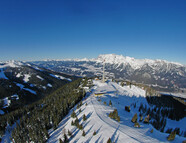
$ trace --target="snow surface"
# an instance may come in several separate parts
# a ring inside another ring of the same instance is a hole
[[[125,143],[146,142],[150,143],[163,142],[168,142],[167,139],[168,134],[159,132],[150,125],[146,124],[140,123],[141,127],[137,128],[133,127],[134,124],[130,121],[135,113],[138,113],[138,110],[141,103],[148,104],[145,98],[145,91],[137,87],[133,86],[131,88],[127,87],[122,87],[115,83],[111,82],[106,83],[102,83],[99,81],[94,81],[94,86],[91,90],[91,92],[83,101],[83,105],[80,107],[82,111],[81,114],[75,106],[74,109],[77,116],[84,128],[86,135],[84,138],[82,135],[82,131],[78,129],[74,126],[71,126],[71,121],[75,120],[70,117],[72,110],[60,123],[57,129],[49,131],[50,139],[49,137],[48,143],[53,143],[58,142],[60,138],[63,139],[64,132],[70,130],[74,136],[70,140],[71,143],[78,142],[78,143],[87,142],[106,143],[110,136],[112,142],[122,143],[127,142]],[[116,121],[108,117],[108,114],[115,109],[117,108],[120,118],[120,122],[116,122]],[[130,105],[135,102],[137,107],[131,106],[131,112],[126,112],[123,106]],[[98,101],[98,97],[95,97],[94,94],[99,92],[102,91],[105,93],[101,98],[101,102]],[[175,141],[170,141],[173,143],[182,142],[185,138],[176,135]],[[87,115],[87,120],[85,121],[82,120],[83,114]],[[111,99],[113,106],[107,106]],[[95,130],[98,133],[94,136],[92,135]],[[150,130],[153,128],[154,132],[150,134]],[[106,105],[103,104],[104,100],[108,104]],[[89,105],[85,106],[86,102]]]
[[[13,130],[16,126],[16,121],[11,127],[9,124],[6,128],[6,130],[4,136],[2,136],[2,138],[1,143],[12,143],[11,138],[10,140],[11,134]],[[18,123],[21,121],[17,120]]]
[[[38,75],[36,77],[43,81],[44,79]]]
[[[5,75],[2,68],[1,70],[0,68],[0,79],[8,79]]]
[[[19,83],[16,83],[16,85],[20,87],[21,91],[24,87],[25,86]]]
[[[16,76],[17,78],[21,77],[21,74],[19,72]]]
[[[52,87],[52,86],[49,82],[47,85],[48,87]]]
[[[28,82],[30,77],[32,77],[28,74],[25,74],[24,77],[23,81],[26,82]]]
[[[0,62],[0,68],[13,67],[18,67],[22,65],[24,65],[20,62],[16,61],[12,60],[13,61],[8,61],[4,63],[1,64]]]
[[[42,88],[46,90],[46,86],[42,86]]]
[[[160,92],[161,94],[169,96],[173,96],[182,98],[186,99],[186,93],[177,93],[165,92],[161,93],[163,92]]]
[[[4,105],[3,104],[4,107],[2,108],[6,108],[9,107],[10,103],[11,105],[11,100],[7,99],[9,98],[7,97],[3,99]]]
[[[22,89],[30,92],[31,93],[36,95],[36,92],[28,88],[24,88],[24,85],[20,84],[21,83],[16,83],[16,85],[20,87],[20,90],[22,90]]]
[[[3,108],[6,108],[10,106],[11,102],[12,101],[8,99],[10,99],[10,97],[5,97],[7,98],[2,99],[3,103]],[[12,98],[16,98],[17,101],[19,98],[20,97],[16,94],[11,96]],[[4,114],[4,113],[1,109],[0,114]]]
[[[31,93],[36,95],[36,92],[32,90],[27,88],[22,88],[25,90],[30,92]]]
[[[2,110],[0,110],[0,115],[3,115],[4,113],[4,111]]]
[[[32,67],[35,69],[40,71],[44,71],[42,70],[41,69],[37,67]]]
[[[19,99],[19,96],[16,94],[15,94],[10,97],[15,98],[16,98],[17,101]]]
[[[69,78],[62,77],[64,76],[50,74],[50,76],[54,77],[55,78],[64,80],[73,81]]]
[[[181,134],[183,130],[183,134],[185,130],[186,132],[186,118],[184,118],[178,121],[173,120],[169,119],[167,119],[165,129],[163,130],[167,131],[165,130],[170,129],[170,127],[174,129],[176,128],[180,128],[180,132]]]

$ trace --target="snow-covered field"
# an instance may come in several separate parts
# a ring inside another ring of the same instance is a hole
[[[186,93],[177,93],[165,92],[161,93],[163,92],[160,92],[161,94],[169,96],[173,96],[183,98],[186,100]]]
[[[94,81],[94,85],[92,89],[90,94],[83,100],[83,105],[80,107],[83,112],[79,112],[79,108],[73,107],[80,122],[83,125],[86,136],[82,136],[83,131],[71,125],[71,121],[76,119],[71,118],[72,111],[63,119],[56,130],[49,130],[50,137],[48,143],[59,142],[60,137],[63,140],[64,131],[67,135],[68,130],[72,132],[72,136],[71,138],[68,136],[71,143],[78,142],[105,143],[111,137],[112,142],[125,143],[125,142],[129,143],[140,142],[153,142],[151,143],[160,142],[168,142],[167,139],[168,134],[159,132],[150,125],[140,122],[141,127],[137,128],[133,127],[135,125],[130,121],[135,113],[138,113],[138,110],[141,103],[148,104],[145,98],[145,91],[137,87],[133,86],[131,88],[127,87],[122,87],[116,83],[112,82],[102,83],[99,81]],[[117,109],[120,117],[120,123],[108,117],[109,113],[115,109]],[[175,141],[170,141],[173,143],[181,142],[186,139],[186,138],[182,137],[176,135]],[[105,94],[100,97],[101,101],[98,101],[98,97],[95,97],[95,93],[100,93],[100,92]],[[128,105],[132,106],[131,107],[131,112],[125,112],[124,107]],[[83,117],[84,113],[87,117],[87,121],[83,121]],[[108,106],[110,99],[112,103],[112,106]],[[154,129],[153,133],[150,133],[151,129]],[[95,131],[96,135],[92,136]],[[107,102],[106,106],[103,102]],[[136,103],[134,107],[134,103]]]
[[[64,76],[50,74],[52,77],[64,80],[73,81],[69,78],[62,77]]]

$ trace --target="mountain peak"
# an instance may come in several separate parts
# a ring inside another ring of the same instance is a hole
[[[101,62],[105,61],[105,63],[116,64],[122,64],[126,65],[129,64],[132,68],[137,69],[141,67],[145,64],[149,64],[150,65],[159,63],[160,64],[174,64],[178,66],[183,66],[182,64],[174,62],[170,62],[165,60],[155,59],[157,60],[147,59],[136,59],[132,57],[120,55],[112,54],[101,54],[101,56],[100,54],[96,60],[95,58],[96,62],[102,63]]]
[[[4,62],[0,62],[0,68],[11,67],[18,67],[24,64],[23,63],[23,62],[12,60]]]
[[[132,68],[136,69],[141,67],[143,65],[148,62],[151,63],[153,62],[153,60],[143,59],[136,59],[132,57],[126,56],[126,57],[122,55],[110,54],[106,54],[104,55],[99,55],[97,59],[96,60],[97,62],[101,62],[105,61],[105,63],[114,64],[120,64],[118,65],[122,64],[126,65],[129,64]]]

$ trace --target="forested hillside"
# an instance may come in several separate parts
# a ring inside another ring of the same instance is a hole
[[[37,143],[38,142],[46,142],[49,136],[48,135],[48,130],[52,128],[56,129],[59,123],[72,107],[80,101],[82,100],[82,99],[85,95],[85,93],[82,87],[86,82],[88,80],[77,79],[79,80],[77,80],[62,87],[57,90],[45,98],[38,102],[27,107],[26,110],[22,111],[24,114],[20,119],[20,116],[16,118],[17,122],[16,123],[16,127],[12,133],[12,138],[10,138],[16,142],[29,142],[33,141]],[[17,112],[20,113],[22,112]]]
[[[44,105],[39,104],[40,100],[44,99],[59,88],[66,84],[78,79],[76,76],[73,76],[37,67],[38,66],[12,61],[14,62],[10,62],[2,63],[0,65],[0,122],[0,140],[2,139],[6,131],[11,129],[8,128],[15,124],[16,121],[20,123],[21,119],[24,119],[24,115],[29,115],[30,112],[36,109],[40,109],[40,106],[44,107]]]
[[[54,70],[60,72],[62,72],[79,76],[85,76],[90,77],[97,76],[101,76],[102,74],[103,60],[105,63],[105,75],[110,78],[128,80],[151,85],[155,89],[161,91],[173,92],[174,91],[180,92],[184,92],[186,87],[186,66],[178,63],[169,62],[164,60],[139,59],[133,59],[135,58],[120,55],[110,54],[106,54],[104,55],[100,55],[94,59],[79,59],[57,60],[38,61],[32,62],[41,67]]]
[[[0,63],[0,116],[9,113],[25,106],[41,99],[57,89],[63,85],[77,79],[77,77],[68,75],[66,74],[60,73],[42,68],[36,67],[38,66],[27,64],[22,62],[8,61],[10,62]]]

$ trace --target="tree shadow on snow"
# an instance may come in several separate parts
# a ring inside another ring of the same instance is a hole
[[[95,125],[93,125],[87,130],[86,134],[88,134],[93,127]]]
[[[92,137],[88,137],[90,138],[86,141],[84,142],[86,143],[90,143],[91,140],[93,136],[90,136]]]
[[[88,120],[90,117],[93,113],[94,112],[89,112],[87,116],[86,116]]]
[[[91,116],[93,112],[89,113],[87,116],[86,114],[87,119]],[[80,122],[83,118],[83,114],[79,119]],[[84,108],[82,112],[85,110]],[[78,113],[77,117],[79,115]]]
[[[78,143],[79,139],[80,138],[76,139],[73,143]]]
[[[102,135],[100,135],[96,141],[95,142],[95,143],[99,143],[99,141]]]
[[[74,130],[73,130],[72,134],[72,138],[76,136],[80,130],[77,128]],[[79,139],[78,138],[78,140],[79,140]]]
[[[119,138],[119,133],[117,137],[114,142],[115,143],[117,143]]]
[[[96,131],[97,135],[98,133],[102,127],[101,125],[98,130]]]
[[[119,125],[113,134],[111,138],[112,141],[117,140],[118,140],[119,136],[119,134],[116,138],[116,135],[120,125]]]
[[[90,121],[90,120],[86,122],[83,126],[84,129]]]
[[[76,114],[78,118],[79,114],[83,112],[85,109],[84,107],[81,111],[82,112],[79,112],[79,111],[81,108],[81,106],[78,110],[77,108],[78,112],[77,110]]]

